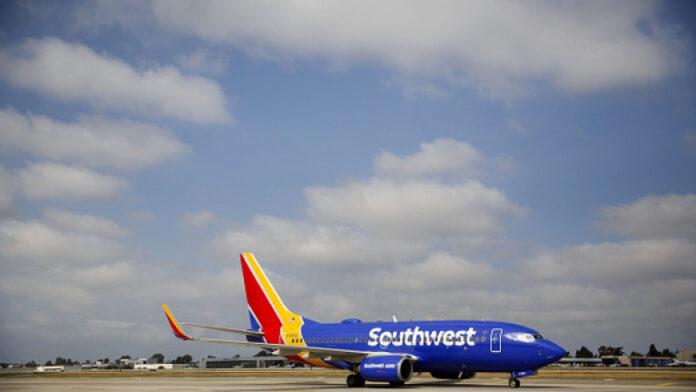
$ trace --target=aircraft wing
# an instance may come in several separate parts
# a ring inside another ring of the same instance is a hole
[[[171,313],[166,304],[162,304],[165,314],[175,336],[180,339],[187,341],[201,342],[221,344],[232,344],[271,350],[277,355],[284,356],[297,355],[304,359],[311,358],[319,358],[327,360],[342,361],[354,363],[359,363],[366,357],[370,356],[393,355],[398,355],[403,356],[412,360],[417,360],[417,357],[409,354],[401,353],[392,353],[377,351],[367,351],[340,349],[308,346],[298,346],[282,344],[275,344],[263,342],[253,342],[240,340],[228,339],[201,338],[188,335]],[[263,336],[263,332],[252,332],[243,330],[199,324],[193,324],[189,323],[188,325],[215,330],[244,334],[254,336]]]

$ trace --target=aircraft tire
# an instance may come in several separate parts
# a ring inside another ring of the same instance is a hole
[[[358,374],[351,374],[347,376],[346,383],[348,387],[363,387],[365,384],[365,380]]]
[[[518,388],[520,387],[520,383],[519,379],[510,379],[509,382],[509,387],[512,388]]]
[[[391,381],[390,380],[389,385],[393,387],[401,386],[405,385],[405,382],[403,381]]]

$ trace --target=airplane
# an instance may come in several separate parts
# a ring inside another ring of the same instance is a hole
[[[696,362],[692,361],[682,361],[672,358],[673,362],[667,365],[669,367],[696,367]]]
[[[401,386],[410,380],[414,373],[429,372],[434,378],[453,380],[471,379],[478,372],[505,372],[510,374],[508,385],[512,388],[520,388],[520,379],[536,374],[537,369],[558,361],[566,352],[563,348],[542,336],[538,331],[521,325],[505,322],[465,320],[417,321],[365,322],[351,318],[335,323],[322,323],[292,312],[287,308],[252,253],[247,252],[239,254],[251,328],[245,329],[194,323],[178,323],[166,304],[161,305],[175,337],[185,341],[240,345],[262,349],[306,365],[349,370],[346,381],[347,387],[362,387],[367,382],[386,382],[393,386]],[[191,336],[181,326],[188,326],[242,335],[246,340],[217,339]]]

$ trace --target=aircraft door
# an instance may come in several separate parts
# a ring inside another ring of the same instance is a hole
[[[502,329],[500,328],[494,328],[491,330],[490,339],[490,351],[493,353],[500,353],[502,349]]]

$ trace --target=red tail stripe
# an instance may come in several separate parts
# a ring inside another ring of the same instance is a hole
[[[256,317],[264,333],[264,336],[269,343],[283,343],[280,336],[282,323],[269,300],[242,256],[240,256],[241,265],[247,299],[248,303]]]

